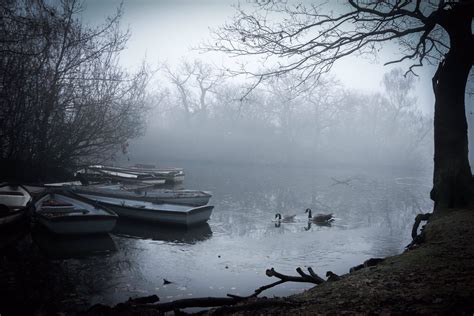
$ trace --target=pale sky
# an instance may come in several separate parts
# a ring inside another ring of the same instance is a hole
[[[234,13],[232,6],[238,4],[238,0],[123,0],[124,14],[122,21],[123,26],[130,28],[132,35],[125,50],[122,55],[122,62],[124,66],[133,68],[139,65],[145,57],[152,66],[165,61],[173,65],[184,59],[199,58],[210,63],[221,64],[227,57],[219,57],[215,54],[203,54],[190,49],[198,46],[203,41],[210,39],[209,29],[223,25]],[[382,63],[390,60],[386,57],[380,56],[378,64],[361,58],[351,57],[338,61],[333,69],[336,76],[346,87],[366,91],[378,91],[381,87],[380,82],[384,73],[392,69]],[[120,4],[121,0],[85,0],[84,22],[101,23],[107,15],[111,15]],[[434,99],[431,87],[431,77],[434,72],[432,68],[427,67],[419,71],[420,79],[417,84],[416,91],[419,106],[426,114],[432,114]]]

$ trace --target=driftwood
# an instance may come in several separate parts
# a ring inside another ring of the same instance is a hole
[[[317,275],[311,267],[307,267],[308,273],[305,273],[299,266],[296,270],[300,276],[291,276],[279,273],[272,268],[266,270],[267,277],[275,277],[280,280],[256,289],[250,296],[240,296],[227,293],[227,297],[206,297],[187,299],[182,299],[164,303],[150,304],[159,301],[159,298],[155,295],[130,299],[127,302],[118,304],[114,308],[99,304],[93,306],[81,315],[112,315],[116,313],[128,312],[132,307],[139,311],[152,310],[162,312],[174,311],[178,313],[180,309],[195,307],[215,307],[226,306],[225,308],[221,308],[218,313],[226,314],[231,311],[237,311],[243,308],[253,307],[261,307],[273,305],[291,305],[292,303],[287,300],[276,299],[269,299],[258,301],[253,301],[259,294],[268,289],[286,282],[302,282],[318,284],[327,282]],[[233,307],[234,305],[245,302],[241,305]]]

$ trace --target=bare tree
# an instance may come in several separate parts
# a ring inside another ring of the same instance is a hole
[[[19,169],[31,172],[47,174],[50,169],[74,168],[77,164],[93,162],[110,158],[126,144],[128,140],[141,134],[144,128],[145,88],[149,79],[149,73],[145,65],[134,74],[127,73],[119,65],[118,53],[124,48],[130,34],[119,31],[120,9],[102,25],[97,27],[85,27],[77,17],[82,8],[81,2],[74,0],[65,0],[55,7],[42,0],[23,0],[1,3],[0,8],[2,33],[0,37],[0,135],[0,159],[19,165]]]
[[[469,73],[474,61],[474,38],[472,32],[472,21],[474,13],[474,0],[448,1],[404,1],[348,0],[346,7],[336,7],[333,13],[327,5],[293,6],[278,2],[267,1],[254,12],[248,13],[240,8],[233,22],[216,31],[216,41],[207,48],[238,56],[260,56],[270,66],[265,71],[243,70],[258,77],[258,83],[268,77],[291,71],[297,71],[300,75],[300,80],[304,81],[328,71],[337,60],[351,54],[366,54],[375,55],[385,42],[397,42],[400,46],[401,57],[386,64],[414,60],[408,72],[427,63],[438,64],[438,69],[433,79],[433,88],[435,95],[434,137],[435,143],[433,188],[430,196],[435,202],[435,211],[439,207],[461,207],[474,204],[474,196],[471,171],[468,159],[468,144],[464,97]]]
[[[167,65],[164,67],[166,75],[174,86],[175,86],[179,97],[179,102],[182,106],[187,120],[193,116],[198,115],[199,117],[204,119],[208,117],[210,109],[209,107],[210,99],[209,93],[212,92],[223,79],[223,74],[210,65],[198,60],[194,60],[192,63],[185,61],[180,64],[174,71]]]

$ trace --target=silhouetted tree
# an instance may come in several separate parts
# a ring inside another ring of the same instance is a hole
[[[335,5],[333,13],[327,5],[291,6],[283,2],[266,1],[250,14],[241,9],[231,23],[215,32],[216,40],[208,49],[225,52],[235,56],[261,56],[263,64],[269,66],[263,71],[257,71],[247,68],[243,71],[257,76],[259,83],[269,77],[292,71],[298,71],[302,82],[330,70],[335,61],[351,54],[376,54],[383,43],[394,41],[400,45],[402,56],[386,64],[412,60],[416,61],[409,69],[428,63],[440,63],[433,79],[433,89],[435,94],[434,137],[435,143],[433,188],[430,195],[437,207],[461,207],[474,204],[474,193],[472,187],[472,176],[468,158],[468,143],[464,96],[469,73],[474,60],[474,38],[472,32],[472,21],[474,14],[474,0],[448,1],[409,1],[349,0],[345,7]]]
[[[172,70],[168,65],[164,66],[165,74],[177,90],[178,98],[178,103],[180,103],[184,111],[185,117],[188,121],[193,116],[198,116],[200,120],[208,117],[210,109],[210,94],[223,79],[223,74],[210,65],[195,59],[192,63],[184,61],[178,66],[176,70]]]
[[[118,53],[124,48],[129,35],[119,30],[120,10],[98,27],[88,27],[83,25],[77,15],[82,10],[80,2],[73,0],[62,1],[60,6],[54,6],[43,0],[23,0],[19,1],[1,1],[0,8],[0,157],[3,168],[13,164],[26,173],[31,172],[43,176],[53,169],[71,168],[78,164],[98,161],[109,158],[126,144],[128,139],[138,136],[144,130],[145,90],[149,75],[145,65],[134,74],[128,74],[119,65]],[[13,168],[9,170],[12,174],[19,171]]]

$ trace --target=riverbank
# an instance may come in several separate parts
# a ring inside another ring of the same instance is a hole
[[[377,314],[423,314],[427,315],[448,314],[473,315],[474,308],[474,210],[449,210],[433,216],[424,229],[425,241],[400,255],[389,257],[376,266],[370,267],[342,276],[340,280],[324,283],[300,294],[282,298],[267,299],[263,297],[228,307],[223,307],[199,313],[203,315],[302,315]],[[136,312],[141,315],[158,312],[153,305],[128,306],[124,309],[124,305],[113,308],[102,308],[89,310],[90,314]]]

